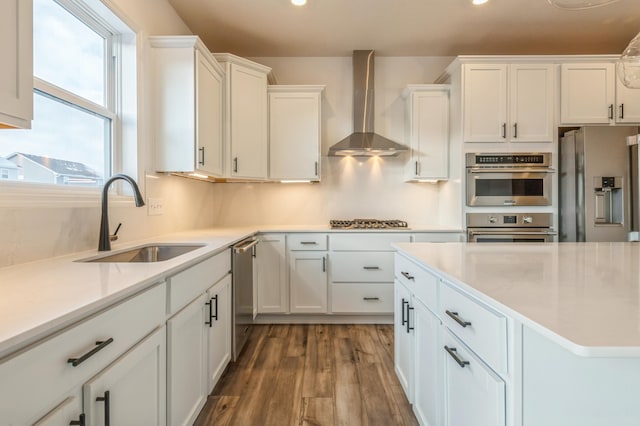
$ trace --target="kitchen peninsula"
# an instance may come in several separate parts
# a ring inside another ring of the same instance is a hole
[[[448,424],[543,425],[636,425],[640,423],[640,410],[634,398],[640,390],[640,329],[638,321],[640,310],[640,245],[631,243],[497,244],[395,244],[399,251],[396,255],[396,371],[421,423],[439,424],[446,419]],[[415,348],[413,360],[405,360],[402,354],[408,345]],[[432,337],[426,344],[424,336]]]

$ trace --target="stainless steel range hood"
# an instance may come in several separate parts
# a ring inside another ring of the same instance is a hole
[[[355,50],[353,54],[353,84],[354,88],[353,101],[353,111],[354,133],[329,148],[328,156],[395,156],[409,149],[407,147],[384,137],[373,132],[374,127],[374,50]]]

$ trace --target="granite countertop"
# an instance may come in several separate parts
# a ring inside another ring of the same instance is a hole
[[[394,244],[400,251],[497,309],[531,327],[575,353],[584,356],[640,357],[640,243],[603,243],[530,243],[526,244],[404,243]]]

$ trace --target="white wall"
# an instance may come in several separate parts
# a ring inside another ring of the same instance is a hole
[[[99,198],[97,194],[89,199],[61,202],[52,197],[42,200],[31,199],[7,200],[0,199],[0,267],[84,250],[97,249],[100,214]],[[158,175],[148,171],[153,170],[151,160],[153,154],[150,122],[145,97],[148,88],[141,86],[142,103],[139,138],[141,159],[139,163],[142,168],[139,175],[144,177],[140,183],[147,197],[162,197],[165,207],[163,216],[147,216],[145,208],[136,208],[131,201],[111,201],[109,206],[111,230],[119,223],[123,222],[118,241],[112,245],[115,249],[120,244],[171,232],[213,226],[213,191],[214,185],[178,177]],[[190,34],[190,31],[166,0],[101,0],[144,36],[157,35]],[[142,84],[149,80],[143,76]],[[144,72],[144,60],[140,65]]]
[[[352,130],[352,69],[350,57],[328,57],[296,58],[265,57],[250,59],[271,67],[279,84],[326,84],[323,103],[322,180],[320,184],[227,184],[215,186],[216,199],[223,203],[215,203],[216,225],[277,224],[327,224],[329,219],[371,218],[404,219],[414,228],[462,228],[460,209],[459,182],[444,182],[437,184],[403,182],[404,169],[408,154],[395,158],[340,158],[324,156],[330,146],[348,135]],[[405,104],[401,95],[405,85],[413,83],[432,83],[453,59],[449,57],[377,57],[375,69],[376,103],[375,126],[376,132],[405,144]],[[459,162],[455,161],[451,165],[459,168]]]

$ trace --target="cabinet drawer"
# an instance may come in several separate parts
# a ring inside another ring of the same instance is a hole
[[[440,290],[440,315],[445,325],[485,362],[499,373],[507,373],[507,326],[505,317],[482,305],[478,302],[443,283]]]
[[[287,234],[287,241],[288,249],[293,251],[300,250],[316,250],[320,251],[327,250],[327,234],[316,233],[298,234]]]
[[[231,256],[229,250],[226,250],[199,263],[169,278],[169,306],[168,313],[171,314],[175,313],[201,294],[231,271]]]
[[[393,282],[393,252],[334,252],[331,258],[331,267],[332,281],[337,282]]]
[[[438,278],[407,258],[401,255],[396,253],[394,269],[396,278],[402,283],[410,289],[414,296],[435,313],[437,310],[437,298]]]
[[[410,234],[390,233],[364,234],[354,233],[352,234],[335,234],[330,236],[330,248],[334,251],[388,251],[392,252],[395,251],[391,246],[392,243],[410,242]]]
[[[361,283],[357,284],[332,284],[332,313],[358,313],[391,314],[393,311],[393,284],[372,284]]]
[[[96,374],[164,321],[166,305],[166,290],[164,284],[160,284],[148,290],[87,319],[74,326],[63,331],[18,355],[0,364],[0,392],[3,396],[0,400],[0,408],[3,424],[30,424],[54,408],[60,401],[60,397]],[[74,367],[68,360],[72,358],[81,358],[95,350],[101,348]],[[95,342],[107,342],[112,339],[111,343],[100,345]]]

